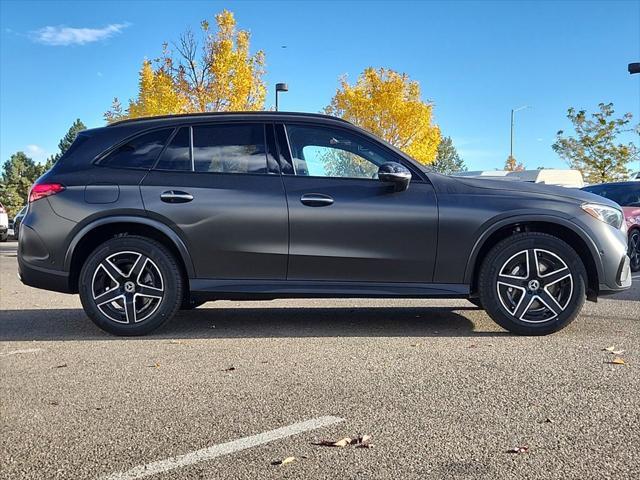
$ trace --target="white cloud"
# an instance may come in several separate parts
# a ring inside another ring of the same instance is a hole
[[[42,147],[34,144],[30,144],[25,146],[25,154],[29,157],[33,159],[34,161],[39,162],[43,161],[47,158],[48,154],[46,150]]]
[[[107,39],[119,33],[130,24],[125,23],[123,24],[110,24],[102,28],[78,28],[62,26],[46,26],[37,30],[30,32],[31,38],[36,42],[48,45],[57,46],[80,45]]]

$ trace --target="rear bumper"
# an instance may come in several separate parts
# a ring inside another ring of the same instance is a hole
[[[72,293],[69,283],[69,273],[61,271],[53,270],[35,266],[28,263],[18,256],[18,275],[23,284],[37,288],[65,293]]]

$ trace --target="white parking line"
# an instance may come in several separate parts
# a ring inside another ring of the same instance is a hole
[[[0,353],[0,356],[8,356],[13,355],[31,353],[35,353],[43,350],[40,348],[36,348],[34,349],[25,349],[6,352],[4,352]]]
[[[100,477],[100,480],[132,480],[164,472],[177,468],[190,465],[264,444],[277,440],[344,421],[342,418],[333,416],[325,416],[293,424],[288,426],[269,431],[199,450],[143,465],[135,467],[127,471],[110,474]]]

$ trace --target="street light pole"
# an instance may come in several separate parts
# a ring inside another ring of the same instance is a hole
[[[278,96],[279,92],[286,92],[288,91],[288,87],[286,83],[276,83],[275,88],[275,110],[278,111]]]
[[[510,157],[513,157],[513,149],[514,127],[514,116],[515,112],[525,109],[529,107],[528,105],[524,105],[526,106],[522,106],[515,109],[511,109],[511,118],[510,139]]]

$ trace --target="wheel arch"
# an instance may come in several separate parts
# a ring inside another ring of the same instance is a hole
[[[127,216],[115,216],[98,219],[81,228],[73,237],[66,252],[64,263],[65,270],[69,272],[69,284],[72,292],[77,292],[79,274],[85,259],[99,245],[110,238],[125,235],[139,235],[148,237],[160,242],[172,252],[183,272],[185,283],[185,292],[189,291],[189,278],[195,278],[195,272],[192,260],[184,241],[168,226],[153,219]]]
[[[471,285],[470,291],[473,297],[477,292],[479,271],[482,261],[493,246],[503,239],[516,232],[538,232],[550,234],[566,242],[577,252],[584,264],[587,274],[587,299],[596,301],[599,291],[599,280],[603,275],[597,247],[589,237],[580,227],[566,219],[549,215],[533,215],[521,217],[504,219],[495,223],[489,228],[482,235],[476,242],[469,257],[465,271],[465,283]]]

